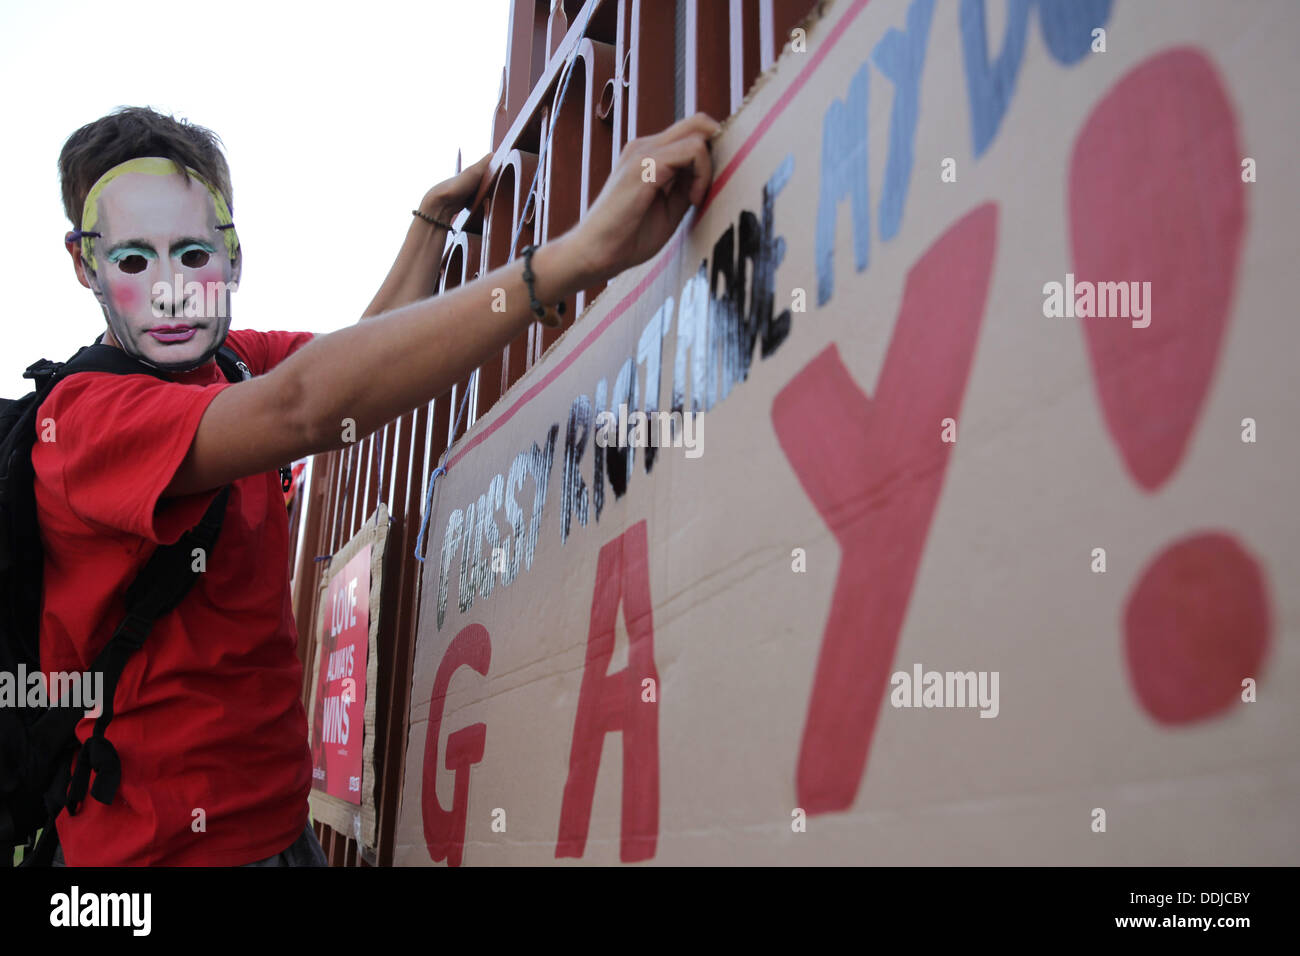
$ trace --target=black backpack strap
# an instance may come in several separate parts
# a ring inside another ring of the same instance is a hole
[[[104,734],[113,716],[114,697],[117,683],[130,656],[143,645],[155,621],[178,606],[196,581],[198,572],[192,569],[192,550],[198,548],[210,553],[220,531],[230,490],[228,485],[218,493],[199,524],[173,544],[157,548],[128,591],[126,597],[127,614],[93,664],[92,671],[104,674],[102,709],[93,733],[78,753],[65,805],[72,816],[78,812],[89,788],[91,796],[105,805],[112,802],[121,781],[121,766],[117,753]],[[89,786],[91,771],[95,773],[94,786]]]
[[[82,371],[99,371],[120,374],[147,374],[166,381],[165,373],[140,361],[121,349],[96,342],[79,350],[71,359],[63,363],[53,363],[43,359],[29,367],[23,376],[36,380],[38,390],[48,383],[51,388],[69,374]]]
[[[56,383],[74,372],[95,371],[119,374],[148,374],[163,380],[169,380],[164,372],[140,361],[122,349],[97,342],[80,349],[68,362],[58,363],[42,359],[28,367],[23,376],[35,380],[42,402]],[[213,358],[228,381],[236,383],[251,378],[252,373],[236,352],[223,344]]]
[[[198,525],[173,544],[157,548],[126,594],[127,614],[89,670],[104,674],[102,711],[92,735],[77,753],[74,768],[63,762],[45,797],[48,818],[39,838],[24,856],[21,867],[50,866],[59,843],[56,824],[58,814],[66,806],[70,815],[76,815],[88,792],[105,805],[113,801],[121,781],[120,758],[104,734],[112,718],[117,683],[130,656],[142,646],[154,622],[179,605],[197,578],[190,557],[195,546],[210,552],[221,530],[230,489],[228,485],[219,492]],[[61,741],[72,736],[83,714],[74,708],[53,706],[33,727],[34,753],[57,753]],[[88,786],[92,770],[96,776],[93,786]]]
[[[236,382],[254,377],[247,366],[232,349],[223,345],[218,351],[215,357],[217,363],[229,381]],[[287,493],[292,486],[292,467],[288,465],[281,465],[279,469],[282,491]]]
[[[229,382],[237,382],[253,378],[252,373],[236,352],[228,346],[222,345],[214,357],[218,366]]]
[[[49,866],[58,845],[56,817],[66,805],[74,815],[83,803],[88,789],[91,795],[106,804],[112,801],[121,783],[120,758],[104,734],[112,718],[116,687],[129,656],[142,646],[155,621],[179,606],[197,578],[191,559],[194,547],[210,552],[220,532],[229,495],[229,486],[218,492],[199,524],[171,545],[158,547],[134,581],[125,598],[127,614],[90,668],[104,675],[102,711],[92,736],[76,755],[75,765],[64,759],[44,797],[48,818],[39,840],[25,853],[22,866]],[[33,421],[37,408],[64,377],[77,371],[99,371],[120,374],[148,374],[167,381],[166,374],[137,360],[122,350],[96,341],[62,364],[42,359],[29,367],[23,376],[35,380],[37,400],[28,412]],[[29,750],[34,765],[39,754],[59,754],[65,740],[71,739],[75,748],[75,728],[84,715],[73,707],[52,707],[31,728],[33,745]],[[236,352],[223,345],[215,358],[226,380],[237,382],[253,377]],[[95,775],[94,786],[89,785],[92,770]]]

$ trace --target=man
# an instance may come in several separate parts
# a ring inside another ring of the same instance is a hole
[[[442,296],[432,297],[448,218],[471,199],[488,170],[486,159],[427,193],[396,262],[362,323],[328,335],[230,330],[229,295],[242,267],[226,165],[212,133],[146,110],[123,110],[92,123],[69,138],[60,160],[66,211],[75,228],[66,239],[78,280],[95,294],[108,325],[102,342],[124,350],[168,376],[80,373],[57,385],[36,416],[55,430],[33,450],[38,510],[46,556],[40,652],[44,670],[86,670],[122,617],[124,591],[155,548],[194,527],[221,488],[231,486],[222,532],[195,586],[177,610],[158,621],[119,679],[109,737],[122,763],[121,785],[111,805],[91,799],[57,819],[61,848],[70,865],[294,865],[324,862],[307,822],[311,767],[289,588],[287,526],[276,468],[296,458],[338,448],[439,395],[537,320],[534,310],[591,287],[654,254],[707,189],[713,172],[706,142],[719,126],[703,114],[682,121],[656,136],[630,143],[579,226],[533,253],[531,287],[519,260]],[[224,342],[236,351],[255,377],[240,383],[227,383],[211,358]],[[87,717],[77,729],[83,742],[95,724]]]

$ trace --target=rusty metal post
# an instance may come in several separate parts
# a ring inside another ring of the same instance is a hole
[[[690,115],[701,110],[720,120],[730,114],[730,29],[728,5],[717,0],[684,0],[686,12],[684,62],[685,71],[684,114]]]

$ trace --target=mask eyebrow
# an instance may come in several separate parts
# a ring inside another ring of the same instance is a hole
[[[170,254],[174,256],[190,247],[196,247],[210,254],[215,254],[215,246],[203,239],[190,237],[185,237],[174,242],[170,248]]]
[[[156,252],[151,243],[141,239],[130,239],[116,243],[108,250],[107,255],[110,261],[114,261],[126,254],[130,253],[156,256]]]

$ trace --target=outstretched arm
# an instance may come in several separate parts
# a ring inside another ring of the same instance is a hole
[[[284,461],[345,446],[347,432],[359,438],[446,391],[535,321],[522,275],[523,263],[517,260],[444,295],[426,298],[334,333],[316,337],[267,374],[223,389],[208,405],[187,455],[163,494],[184,495],[217,487],[238,478],[272,469]],[[538,249],[533,258],[536,294],[543,303],[552,304],[652,257],[670,237],[689,208],[704,199],[713,171],[706,141],[719,130],[716,121],[698,113],[656,135],[629,142],[601,192],[576,228]],[[496,289],[504,290],[504,311],[493,311]],[[647,159],[653,161],[653,182],[642,181]]]

